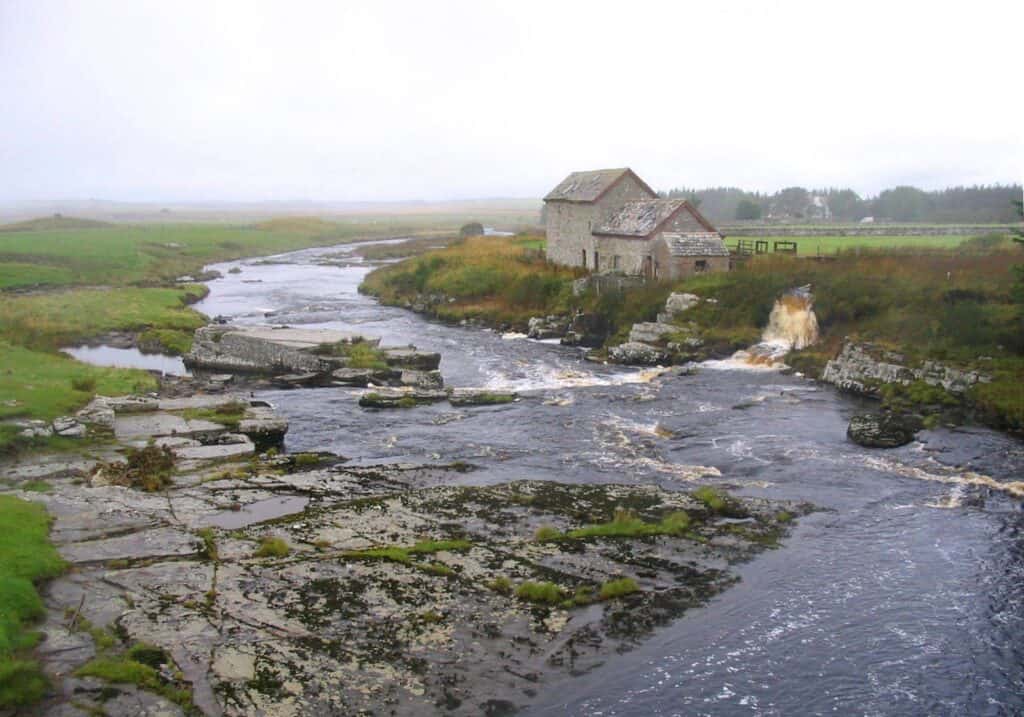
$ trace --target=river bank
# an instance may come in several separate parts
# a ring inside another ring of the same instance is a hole
[[[1013,432],[1024,430],[1024,346],[1021,342],[1021,280],[1012,267],[1024,261],[1020,243],[986,238],[953,251],[893,251],[843,255],[831,262],[814,262],[786,256],[757,256],[731,272],[701,276],[674,283],[649,284],[602,291],[574,274],[548,269],[543,290],[529,292],[529,300],[517,301],[509,265],[537,266],[538,258],[508,244],[489,253],[477,246],[455,246],[373,271],[359,289],[384,301],[445,321],[490,327],[500,331],[532,331],[531,317],[536,317],[539,337],[570,336],[568,343],[599,347],[598,355],[630,363],[681,363],[725,358],[760,341],[774,303],[785,291],[805,284],[813,287],[821,339],[788,355],[786,361],[793,369],[811,377],[829,379],[824,370],[829,361],[836,361],[837,377],[849,346],[870,345],[895,357],[909,379],[894,382],[882,393],[884,372],[873,371],[870,382],[839,380],[829,382],[872,398],[882,398],[889,408],[909,408],[942,420],[972,420]],[[931,366],[983,378],[957,391],[925,389],[916,376]],[[670,295],[694,294],[700,300],[684,312],[670,312],[665,304]],[[467,281],[466,277],[489,276],[489,282]],[[636,346],[643,343],[645,351],[623,350]]]

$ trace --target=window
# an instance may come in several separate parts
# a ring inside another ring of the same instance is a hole
[[[695,272],[703,272],[707,271],[707,260],[695,260]]]
[[[587,254],[586,249],[582,250],[582,265],[585,269],[587,266]]]
[[[620,255],[614,255],[613,257],[612,266],[613,270],[620,270]]]
[[[599,254],[596,250],[594,253],[594,269],[599,271],[600,267],[599,258]]]

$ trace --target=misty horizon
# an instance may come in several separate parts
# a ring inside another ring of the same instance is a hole
[[[958,186],[1020,183],[1024,145],[1018,122],[1024,107],[1012,75],[1021,10],[981,1],[968,14],[918,3],[859,6],[856,13],[796,1],[771,7],[736,2],[710,7],[661,6],[656,12],[612,13],[582,5],[451,3],[440,9],[401,3],[398,7],[282,6],[123,3],[11,2],[0,4],[0,87],[8,105],[0,120],[0,202],[87,200],[148,203],[257,202],[426,202],[540,198],[571,171],[628,165],[658,189],[729,187],[770,194],[787,187],[850,188],[865,198],[901,184],[929,191]]]

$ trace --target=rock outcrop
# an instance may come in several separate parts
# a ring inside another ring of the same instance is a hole
[[[890,448],[901,446],[911,442],[914,438],[919,425],[911,418],[890,412],[858,414],[852,417],[848,425],[847,436],[853,442],[865,447]]]
[[[907,385],[919,381],[942,388],[951,394],[961,395],[974,384],[990,381],[989,377],[976,371],[966,371],[953,368],[935,361],[924,361],[919,369],[906,366],[907,360],[903,355],[866,342],[847,341],[836,358],[828,362],[821,376],[821,380],[844,390],[871,397],[880,397],[882,386],[889,384]]]
[[[679,315],[692,308],[701,302],[701,298],[695,294],[687,293],[671,293],[666,301],[664,312],[658,314],[657,322],[662,323],[669,323]]]
[[[539,340],[560,338],[566,335],[569,328],[570,321],[568,317],[555,315],[551,315],[544,317],[533,317],[529,319],[527,335],[529,338]]]
[[[608,353],[609,362],[630,365],[656,365],[666,363],[669,359],[669,355],[666,350],[649,344],[637,342],[628,342],[611,348]]]
[[[448,398],[452,406],[466,406],[497,405],[514,402],[518,397],[517,393],[509,391],[500,391],[478,388],[456,388],[449,393]]]

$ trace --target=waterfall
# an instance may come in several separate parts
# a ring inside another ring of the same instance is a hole
[[[783,359],[791,350],[805,348],[818,340],[818,324],[813,308],[813,297],[810,284],[786,291],[774,304],[767,325],[762,334],[761,342],[745,350],[737,351],[731,358],[721,361],[709,361],[704,364],[712,368],[732,369],[753,367],[771,369],[784,367]]]

